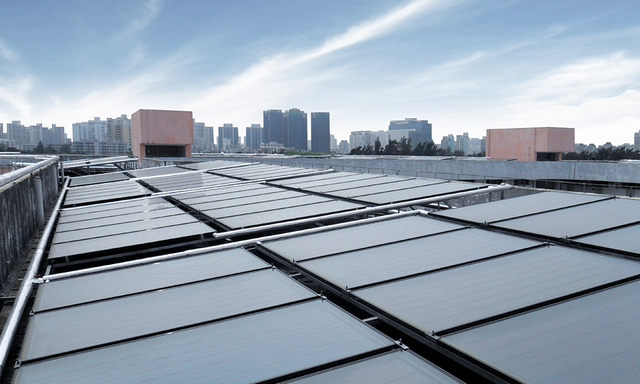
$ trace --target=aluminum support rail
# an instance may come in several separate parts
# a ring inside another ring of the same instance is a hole
[[[421,210],[416,210],[389,214],[383,216],[307,229],[234,242],[164,255],[129,261],[102,266],[55,274],[47,275],[42,278],[36,279],[36,283],[44,283],[50,281],[73,277],[140,265],[148,264],[217,251],[245,246],[290,237],[294,237],[359,225],[367,224],[409,216],[419,215],[427,217],[428,212]],[[494,192],[511,189],[514,187],[510,185],[504,184],[503,185],[482,189],[483,193]],[[440,197],[440,200],[456,197],[470,196],[468,193],[457,193]],[[388,211],[392,210],[391,206],[398,206],[398,204],[391,204],[381,207],[377,207]],[[337,215],[333,214],[314,218],[316,221],[328,217],[334,218]],[[273,228],[273,225],[257,227],[262,230],[266,227]],[[346,213],[342,216],[354,215],[354,211]],[[422,202],[437,198],[430,198],[428,199],[416,200]],[[359,215],[365,210],[357,210],[355,214]],[[233,232],[237,234],[241,230]]]
[[[51,163],[56,163],[60,159],[56,156],[52,156],[47,158],[44,160],[5,174],[0,175],[0,188],[21,178],[24,176],[32,173],[38,171]]]
[[[0,377],[4,369],[7,357],[21,318],[32,290],[35,276],[39,268],[44,252],[58,215],[61,206],[67,191],[70,179],[67,179],[64,187],[51,214],[50,218],[44,230],[35,252],[29,265],[18,292],[15,298],[13,307],[10,313],[0,336]]]
[[[229,238],[235,236],[250,234],[256,232],[312,223],[318,221],[338,219],[381,212],[413,206],[425,205],[441,201],[494,192],[509,190],[514,188],[512,185],[503,183],[498,186],[490,186],[484,188],[421,199],[398,203],[393,203],[380,206],[366,208],[350,211],[309,218],[301,219],[249,228],[216,233],[214,234],[214,238],[219,239]]]

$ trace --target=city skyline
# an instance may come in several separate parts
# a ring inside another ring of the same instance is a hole
[[[0,5],[6,20],[0,28],[0,121],[63,126],[70,138],[72,124],[98,116],[130,115],[140,108],[193,111],[194,118],[216,127],[229,122],[243,128],[262,121],[262,111],[285,104],[307,111],[330,111],[332,134],[342,140],[355,130],[384,130],[389,121],[413,117],[433,122],[433,140],[451,133],[466,132],[480,138],[489,128],[538,127],[547,126],[576,128],[576,143],[630,143],[640,126],[640,25],[637,19],[640,4],[626,1],[599,3],[536,1],[499,1],[495,2],[420,0],[390,5],[382,0],[345,2],[301,3],[294,8],[286,1],[269,2],[243,1],[226,3],[193,1],[153,1],[96,3],[72,1],[39,4],[9,1]]]

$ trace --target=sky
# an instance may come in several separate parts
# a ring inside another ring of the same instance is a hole
[[[309,112],[331,112],[331,133],[345,141],[352,130],[388,130],[389,121],[413,117],[433,123],[433,140],[439,143],[443,135],[468,133],[472,137],[483,137],[489,128],[550,126],[575,128],[576,143],[613,144],[633,143],[633,133],[640,131],[640,0],[597,0],[419,0],[399,1],[377,0],[58,0],[0,0],[0,124],[18,120],[24,124],[63,125],[70,138],[72,123],[133,113],[140,109],[190,110],[195,120],[216,127],[232,122],[244,137],[244,128],[262,121],[262,110],[298,108]]]

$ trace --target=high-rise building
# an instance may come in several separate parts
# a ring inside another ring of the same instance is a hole
[[[284,145],[287,147],[305,151],[307,150],[307,113],[296,108],[293,108],[284,112],[285,129],[286,135]]]
[[[350,150],[349,149],[349,142],[346,140],[341,140],[338,147],[338,152],[341,154],[348,154]]]
[[[195,122],[193,119],[193,137],[194,141],[192,151],[197,152],[201,152],[209,150],[213,150],[215,146],[214,139],[214,132],[213,127],[206,127],[204,123]]]
[[[470,139],[468,133],[463,133],[463,135],[457,135],[456,138],[455,150],[460,151],[465,155],[469,154],[469,143]]]
[[[102,121],[99,117],[95,117],[94,120],[90,120],[86,122],[76,123],[72,124],[73,141],[108,141],[107,120]]]
[[[257,150],[260,149],[260,145],[263,141],[263,128],[258,124],[251,124],[251,127],[246,127],[245,143],[245,147]]]
[[[268,110],[263,112],[263,137],[262,142],[267,143],[273,142],[278,143],[285,144],[285,140],[286,134],[284,116],[283,112],[280,110]]]
[[[453,135],[449,133],[449,135],[443,137],[440,147],[444,150],[448,150],[449,152],[453,153],[455,149],[455,140]]]
[[[311,112],[311,151],[315,152],[328,153],[331,151],[330,118],[329,112]]]
[[[432,124],[428,123],[428,120],[419,120],[416,118],[406,118],[403,120],[390,120],[389,131],[402,130],[406,130],[409,138],[412,140],[412,144],[415,145],[432,141]]]
[[[115,118],[107,118],[106,122],[107,124],[107,134],[108,138],[112,141],[118,141],[127,143],[131,144],[131,120],[124,114],[119,117]]]
[[[233,124],[229,123],[225,123],[222,127],[218,127],[218,147],[221,151],[228,150],[233,148],[237,148],[239,141],[238,128],[233,126]]]
[[[635,133],[634,134],[634,150],[636,151],[640,151],[640,131]]]

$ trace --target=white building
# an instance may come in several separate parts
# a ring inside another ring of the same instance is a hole
[[[359,147],[363,148],[370,145],[374,148],[376,139],[378,139],[382,146],[386,146],[389,140],[387,131],[352,131],[349,137],[349,150]]]

